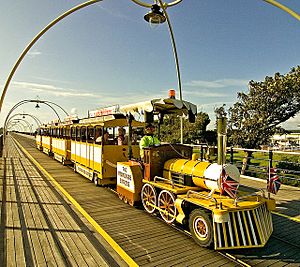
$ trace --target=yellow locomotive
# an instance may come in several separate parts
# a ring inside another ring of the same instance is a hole
[[[97,184],[115,184],[118,195],[125,202],[133,206],[141,203],[148,213],[158,213],[165,222],[180,224],[189,229],[192,236],[199,245],[205,247],[214,247],[214,249],[229,249],[261,247],[265,245],[272,233],[273,229],[271,210],[275,209],[275,201],[261,191],[261,193],[248,194],[239,190],[240,175],[236,166],[225,163],[226,149],[226,120],[222,118],[218,119],[218,163],[213,163],[197,160],[194,156],[191,146],[176,144],[165,144],[155,147],[144,148],[144,158],[142,163],[139,159],[139,149],[138,140],[133,141],[133,128],[145,125],[135,119],[143,117],[146,122],[154,121],[155,116],[161,124],[165,114],[187,115],[192,122],[197,112],[196,106],[189,102],[170,98],[166,99],[154,99],[150,101],[119,107],[117,113],[111,114],[101,114],[92,118],[83,119],[72,123],[66,131],[59,131],[59,138],[70,140],[70,159],[74,165],[74,169]],[[114,138],[114,128],[126,125],[128,132],[128,144],[124,146],[118,146],[114,144],[97,144],[96,139],[96,131],[101,130],[102,139],[105,130],[110,129],[110,136]],[[55,141],[58,137],[54,129],[59,126],[43,128],[46,135],[41,138],[37,136],[37,146],[46,152],[53,151]],[[65,135],[60,133],[70,133]]]
[[[121,199],[132,205],[141,201],[143,206],[148,213],[159,213],[163,220],[168,223],[178,223],[188,227],[192,236],[197,243],[204,247],[213,247],[217,249],[229,249],[263,247],[271,235],[273,230],[271,210],[275,209],[275,200],[264,196],[264,193],[248,195],[244,192],[238,192],[240,174],[236,166],[225,163],[226,149],[226,119],[221,117],[218,121],[218,163],[210,163],[192,159],[192,150],[191,146],[166,144],[156,147],[144,148],[144,162],[142,163],[130,160],[125,162],[117,162],[117,191]],[[192,103],[185,102],[182,106],[175,99],[160,101],[152,101],[150,111],[157,115],[171,113],[195,115],[195,108]],[[142,110],[145,105],[132,105],[132,111]]]

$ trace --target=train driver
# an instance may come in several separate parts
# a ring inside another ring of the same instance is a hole
[[[140,143],[140,154],[142,161],[144,157],[144,148],[147,147],[156,146],[160,145],[160,143],[159,139],[155,136],[154,137],[155,127],[153,124],[149,123],[150,124],[147,124],[145,128],[146,134],[141,140]]]

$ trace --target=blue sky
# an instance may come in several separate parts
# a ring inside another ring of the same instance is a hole
[[[177,89],[176,71],[167,24],[152,28],[142,18],[148,10],[135,4],[130,0],[105,0],[76,12],[62,21],[44,35],[29,52],[18,69],[9,88],[0,117],[1,125],[10,107],[20,101],[26,99],[36,99],[52,101],[62,106],[69,112],[75,107],[80,117],[86,116],[88,110],[115,104],[127,104],[167,95],[167,91],[171,88]],[[272,76],[275,72],[286,73],[293,67],[299,65],[300,22],[281,10],[261,0],[183,0],[179,5],[167,9],[174,29],[182,78],[183,98],[196,104],[199,110],[209,114],[212,121],[210,128],[214,127],[214,108],[223,104],[229,107],[236,101],[237,92],[246,91],[248,80],[263,80],[265,76]],[[1,5],[0,12],[0,84],[2,88],[15,62],[22,51],[34,36],[52,20],[67,10],[84,1],[58,0],[18,0],[8,1],[0,0]],[[21,106],[17,111],[33,114],[45,122],[55,118],[55,114],[45,105],[37,111],[32,103]],[[280,0],[280,2],[300,13],[300,0]],[[299,114],[284,125],[288,129],[296,129],[300,121]]]

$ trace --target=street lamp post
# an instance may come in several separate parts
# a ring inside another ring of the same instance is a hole
[[[154,24],[159,24],[163,23],[167,21],[169,31],[172,45],[176,68],[178,86],[180,97],[181,102],[182,100],[182,93],[181,78],[179,64],[178,56],[176,46],[175,39],[170,20],[167,12],[167,8],[175,5],[181,2],[183,0],[176,0],[170,3],[165,3],[161,0],[154,0],[154,4],[149,4],[139,0],[131,0],[139,5],[147,8],[151,8],[151,12],[147,13],[144,17],[147,22]],[[300,21],[300,15],[295,12],[286,6],[274,0],[262,0],[277,7],[288,13]],[[180,120],[181,124],[181,143],[183,143],[183,118],[182,115]],[[162,13],[160,10],[161,7]]]
[[[18,67],[22,61],[25,56],[34,44],[51,28],[63,19],[76,11],[93,4],[103,0],[91,0],[86,2],[85,2],[74,7],[64,13],[52,21],[42,30],[38,33],[26,47],[21,54],[16,62],[9,75],[7,79],[1,96],[0,103],[0,112],[1,112],[5,96],[11,81]]]
[[[3,130],[4,134],[6,132],[8,120],[9,120],[10,116],[15,109],[24,104],[29,103],[41,103],[46,105],[50,107],[54,112],[57,116],[59,120],[60,121],[61,121],[59,115],[55,109],[48,103],[50,103],[58,107],[68,116],[68,114],[62,107],[55,103],[49,101],[43,100],[22,100],[13,106],[8,113],[5,120]],[[3,135],[3,137],[5,140],[5,135]],[[5,145],[5,141],[4,139],[3,142]]]
[[[151,5],[152,4],[145,3],[139,0],[131,0],[142,7],[151,8],[151,12],[147,13],[144,17],[145,20],[150,23],[159,24],[164,23],[166,20],[168,27],[171,41],[172,45],[174,58],[175,62],[177,78],[178,86],[180,101],[183,101],[182,94],[182,90],[181,77],[179,63],[178,55],[176,45],[174,34],[170,20],[167,12],[167,8],[178,4],[183,0],[177,0],[169,3],[165,3],[164,4],[162,0],[155,0],[155,3]],[[182,145],[183,143],[183,118],[181,115],[180,120],[180,139]],[[162,8],[162,12],[161,13],[160,8]]]
[[[13,115],[12,115],[9,120],[10,120],[15,117],[18,116],[22,116],[23,119],[25,119],[25,116],[29,116],[30,117],[34,120],[37,125],[38,128],[41,124],[42,124],[40,120],[35,116],[31,114],[25,113],[18,113]]]
[[[31,124],[27,121],[23,119],[17,118],[13,118],[15,119],[9,120],[7,128],[8,128],[10,123],[15,123],[13,122],[20,123],[23,127],[25,133],[26,131],[26,126],[31,134],[32,132],[32,128]],[[25,125],[20,122],[23,122],[27,125]]]
[[[300,20],[300,15],[286,6],[274,0],[262,0],[281,9],[289,14],[298,20]]]
[[[43,100],[22,100],[13,106],[8,113],[8,114],[5,120],[4,125],[5,125],[9,117],[14,110],[20,106],[27,103],[41,103],[46,105],[50,107],[56,115],[58,117],[59,121],[61,121],[58,112],[50,105],[54,105],[60,108],[65,114],[67,116],[69,115],[61,106],[55,103],[49,101]],[[38,107],[39,109],[39,106]]]

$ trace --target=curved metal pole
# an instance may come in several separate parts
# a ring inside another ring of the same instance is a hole
[[[16,113],[18,114],[13,114],[15,115],[11,116],[9,120],[10,120],[15,117],[18,116],[28,116],[32,118],[35,122],[37,124],[37,128],[38,127],[42,124],[40,120],[36,117],[30,114],[24,113]]]
[[[0,113],[1,111],[5,96],[8,89],[8,87],[12,78],[18,67],[22,61],[25,56],[31,48],[40,38],[42,36],[51,28],[64,18],[78,10],[88,6],[97,2],[101,1],[103,0],[91,0],[76,6],[67,11],[55,19],[47,25],[44,29],[39,32],[27,46],[21,54],[11,71],[7,79],[1,96],[0,103]]]
[[[167,21],[169,31],[170,35],[171,43],[172,43],[173,53],[175,61],[178,84],[178,86],[180,97],[181,102],[182,100],[182,92],[181,79],[179,63],[178,55],[176,46],[175,39],[173,31],[169,17],[164,4],[162,1],[163,0],[158,0],[158,2],[159,2]]]
[[[23,132],[26,132],[26,124],[25,126],[22,122],[21,124],[21,121],[15,120],[12,120],[13,123],[15,121],[17,123],[14,125],[21,125],[23,128]]]
[[[176,46],[175,39],[173,31],[169,17],[165,6],[162,1],[163,0],[158,0],[158,2],[159,2],[167,21],[171,41],[173,49],[173,53],[175,61],[177,77],[178,85],[180,100],[181,102],[183,99],[182,92],[181,77],[179,63],[178,55]],[[182,145],[183,143],[183,118],[181,115],[180,120],[180,141]]]
[[[45,103],[49,103],[54,105],[61,109],[68,117],[69,115],[66,111],[66,110],[62,108],[62,107],[55,103],[50,101],[42,101]],[[40,99],[39,101],[41,101]]]
[[[28,129],[31,134],[32,132],[32,128],[31,124],[27,121],[23,119],[17,118],[13,119],[12,121],[16,120],[17,122],[21,122],[21,121],[26,123]],[[24,129],[26,133],[26,128],[24,128]]]
[[[281,9],[297,19],[298,20],[300,21],[300,15],[286,6],[274,0],[262,0]]]
[[[23,124],[19,124],[15,123],[14,125],[10,125],[9,129],[12,131],[15,130],[12,128],[17,127],[20,129],[15,129],[21,132],[22,130],[21,126],[19,125],[22,125],[24,131],[24,125]]]
[[[57,116],[59,120],[60,123],[61,121],[60,116],[59,115],[55,109],[49,104],[45,102],[44,104],[48,106],[54,111]]]
[[[47,103],[46,102],[48,101],[34,100],[23,100],[19,102],[13,106],[6,117],[4,124],[3,131],[4,132],[6,132],[7,124],[7,122],[12,112],[17,108],[22,105],[26,103],[35,102],[42,103],[48,106],[54,111],[57,116],[59,120],[60,121],[61,121],[59,116],[55,109],[50,105]],[[3,135],[3,139],[5,139],[5,135]],[[4,143],[4,140],[3,141]]]
[[[19,122],[22,121],[26,122],[28,128],[29,127],[32,133],[32,128],[29,122],[23,119],[19,118],[11,119],[14,117],[11,117],[7,124],[7,128],[6,126],[7,130],[9,126],[8,125],[13,122],[15,121]]]
[[[33,102],[36,103],[42,103],[47,105],[46,103],[50,101],[34,100],[23,100],[14,105],[8,113],[8,114],[5,120],[4,125],[4,127],[9,117],[14,110],[20,106],[24,104]],[[55,113],[58,117],[60,119],[57,113],[54,108],[50,105],[48,103],[48,105]],[[51,101],[50,103],[52,103]]]
[[[23,116],[28,116],[35,120],[36,123],[38,127],[43,124],[41,123],[42,122],[38,119],[39,118],[31,114],[25,113],[21,113],[23,114],[19,113]]]

